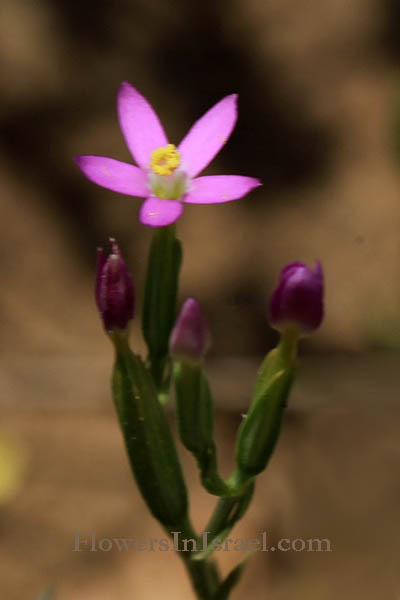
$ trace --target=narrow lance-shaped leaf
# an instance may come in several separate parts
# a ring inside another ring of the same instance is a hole
[[[140,358],[131,352],[126,340],[115,338],[116,358],[113,377],[113,396],[133,473],[143,496],[152,514],[167,528],[177,526],[187,517],[187,492],[175,446],[165,414],[158,400],[156,390],[148,372]]]
[[[246,558],[236,566],[231,571],[225,579],[221,584],[212,600],[227,600],[231,593],[238,583],[242,575],[247,559]]]

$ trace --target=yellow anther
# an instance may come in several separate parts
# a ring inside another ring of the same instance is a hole
[[[174,144],[168,144],[167,146],[158,148],[152,152],[151,157],[150,165],[152,170],[155,174],[164,176],[171,175],[176,168],[180,165],[181,159],[180,155],[176,148]]]

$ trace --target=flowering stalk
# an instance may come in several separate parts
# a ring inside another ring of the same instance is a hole
[[[170,352],[175,362],[174,367],[174,377],[177,417],[180,437],[183,444],[195,457],[201,472],[202,484],[208,492],[219,496],[228,495],[230,491],[228,486],[219,475],[217,465],[217,453],[214,438],[214,414],[213,401],[209,385],[203,370],[203,360],[210,344],[211,337],[207,320],[198,302],[192,298],[188,298],[184,303],[170,337]]]
[[[182,471],[168,422],[158,396],[154,378],[140,357],[131,351],[128,340],[128,328],[134,312],[134,295],[133,280],[116,243],[112,239],[112,252],[107,259],[99,249],[96,285],[96,300],[104,326],[115,348],[115,361],[112,380],[113,398],[133,475],[144,499],[153,516],[161,523],[168,535],[172,536],[174,531],[179,531],[183,539],[198,539],[189,519],[187,491]],[[193,561],[186,548],[180,548],[182,557],[198,597],[203,600],[212,600],[220,584],[218,572],[213,560]],[[155,302],[154,315],[164,306]]]
[[[118,113],[122,132],[137,166],[106,157],[82,156],[77,158],[78,166],[90,180],[113,191],[145,199],[138,212],[141,224],[156,228],[149,254],[141,329],[149,351],[145,362],[131,350],[128,339],[129,327],[134,314],[134,288],[132,278],[115,240],[111,240],[112,252],[107,258],[102,250],[98,251],[96,301],[104,327],[114,346],[115,356],[112,384],[113,398],[133,475],[149,509],[171,537],[177,531],[186,539],[201,540],[192,527],[189,516],[187,490],[175,445],[163,406],[168,400],[172,362],[180,440],[197,460],[204,488],[220,498],[206,528],[209,544],[202,552],[191,553],[181,544],[179,549],[197,597],[201,600],[226,600],[237,583],[243,570],[243,561],[222,581],[212,556],[217,542],[221,543],[246,512],[251,502],[257,476],[268,464],[280,433],[285,409],[295,372],[298,339],[319,327],[323,314],[323,273],[319,262],[311,270],[303,263],[292,263],[284,268],[270,302],[270,322],[282,334],[278,346],[267,354],[259,370],[249,411],[238,431],[236,447],[236,468],[225,482],[218,473],[214,426],[213,399],[203,365],[210,342],[208,323],[197,300],[187,299],[176,321],[176,303],[182,254],[181,243],[176,239],[174,222],[181,216],[185,202],[196,204],[227,202],[238,199],[260,184],[256,179],[237,175],[197,177],[222,147],[234,128],[237,116],[237,95],[226,96],[196,122],[178,146],[170,143],[153,108],[137,90],[126,82],[121,85],[118,95]]]
[[[219,600],[228,597],[240,578],[245,563],[240,563],[222,582],[212,556],[218,544],[222,543],[249,508],[254,490],[256,476],[264,470],[273,452],[279,435],[288,396],[294,376],[298,338],[317,327],[322,319],[323,278],[320,264],[311,270],[301,263],[290,265],[282,271],[279,284],[271,297],[271,323],[281,331],[281,339],[277,347],[268,353],[259,371],[250,409],[238,432],[236,451],[236,468],[226,482],[218,474],[214,429],[213,399],[202,367],[210,343],[210,334],[207,321],[198,302],[193,299],[186,300],[172,330],[180,262],[180,247],[171,228],[157,233],[150,252],[146,297],[149,304],[143,322],[149,347],[149,361],[147,366],[129,347],[127,334],[130,321],[133,316],[134,293],[132,279],[116,243],[112,242],[112,253],[107,259],[99,251],[96,299],[106,329],[115,347],[116,357],[113,378],[113,396],[133,473],[141,493],[154,517],[158,519],[170,536],[176,530],[187,538],[200,540],[206,531],[209,543],[205,550],[192,554],[182,549],[181,555],[198,598],[202,600]],[[201,471],[202,482],[207,491],[221,497],[203,535],[198,537],[189,520],[187,492],[181,468],[166,416],[159,400],[159,390],[168,378],[165,367],[172,357],[174,361],[174,377],[180,438],[185,447],[195,456]],[[156,293],[161,289],[169,290],[169,294]],[[164,347],[168,336],[170,346]]]
[[[239,490],[237,497],[222,497],[219,501],[213,515],[206,528],[210,533],[210,539],[224,539],[238,520],[243,517],[250,503],[255,483],[255,477],[264,470],[274,450],[280,431],[284,413],[295,372],[298,339],[319,326],[323,316],[323,303],[324,285],[322,268],[319,262],[311,271],[302,263],[293,263],[282,270],[279,283],[271,298],[270,307],[270,318],[273,325],[281,330],[281,338],[277,347],[268,353],[259,370],[252,401],[249,411],[238,432],[236,451],[237,467],[231,475],[230,482],[231,488]],[[207,557],[213,552],[211,545]]]
[[[98,251],[98,257],[96,287],[96,300],[105,328],[114,344],[115,352],[115,362],[112,383],[113,397],[125,441],[127,452],[135,479],[153,515],[167,528],[172,527],[187,520],[187,494],[182,472],[167,420],[159,402],[154,384],[140,357],[132,353],[127,339],[128,327],[134,312],[134,294],[133,281],[116,242],[112,239],[112,253],[105,259],[102,249]]]
[[[270,305],[270,323],[281,332],[280,344],[266,356],[259,372],[250,409],[241,426],[238,434],[236,452],[236,460],[240,477],[254,477],[264,470],[274,450],[280,431],[288,396],[294,379],[296,362],[297,344],[299,337],[319,327],[323,317],[323,294],[324,284],[321,264],[317,262],[314,269],[309,269],[304,263],[296,262],[288,265],[281,271],[279,284],[271,296]]]
[[[167,420],[149,373],[141,359],[130,350],[126,337],[117,332],[111,336],[115,347],[116,355],[112,385],[114,401],[122,430],[128,455],[134,476],[142,495],[154,517],[161,523],[169,536],[173,536],[173,531],[179,531],[183,539],[199,539],[189,520],[186,487],[175,446]],[[214,563],[210,560],[194,561],[186,548],[180,548],[180,555],[187,569],[198,598],[202,600],[212,600],[220,584],[218,572]]]

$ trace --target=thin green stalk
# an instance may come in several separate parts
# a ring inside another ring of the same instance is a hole
[[[179,279],[179,273],[182,260],[182,250],[180,242],[176,237],[175,225],[158,228],[154,234],[150,249],[148,260],[143,307],[142,324],[143,335],[148,347],[148,360],[151,374],[158,390],[164,398],[164,387],[169,383],[164,381],[165,373],[170,360],[168,356],[168,346],[169,336],[176,318],[176,303]]]
[[[233,487],[237,487],[242,489],[241,493],[236,496],[229,496],[221,497],[217,504],[213,514],[205,529],[208,533],[209,540],[211,541],[224,531],[233,527],[235,523],[243,517],[251,501],[254,490],[255,484],[253,479],[248,479],[247,484],[242,480],[239,472],[235,469],[228,481]]]
[[[173,538],[174,532],[179,532],[179,541],[180,545],[177,549],[180,557],[183,561],[196,595],[199,600],[213,600],[221,582],[217,566],[214,560],[207,560],[199,561],[193,560],[194,552],[189,549],[183,550],[183,540],[194,540],[198,545],[200,541],[189,520],[187,519],[180,523],[173,528],[169,528],[168,534]]]
[[[183,560],[193,587],[199,600],[214,600],[217,591],[219,586],[219,579],[216,572],[215,566],[210,560],[198,561],[194,561],[189,557],[187,557],[187,553],[183,553]]]

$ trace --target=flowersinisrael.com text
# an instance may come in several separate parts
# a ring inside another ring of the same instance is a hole
[[[139,552],[164,552],[168,551],[181,552],[204,552],[211,547],[214,551],[259,552],[279,551],[284,552],[292,551],[299,552],[332,552],[331,541],[326,538],[310,538],[306,539],[298,538],[294,539],[284,538],[269,544],[267,532],[260,532],[259,537],[251,539],[239,538],[216,538],[212,540],[208,540],[208,532],[204,532],[200,540],[182,538],[180,531],[171,531],[171,539],[163,538],[138,539],[131,537],[107,537],[97,538],[96,532],[76,532],[74,536],[74,544],[73,551],[78,552],[94,552],[127,551],[131,550]]]

